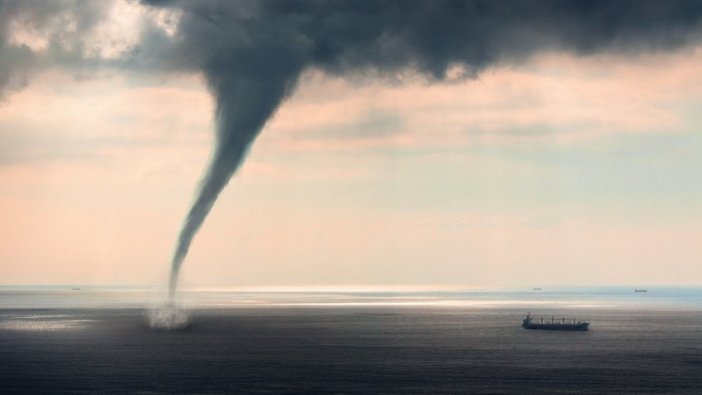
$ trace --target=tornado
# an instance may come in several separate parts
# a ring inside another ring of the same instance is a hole
[[[207,72],[207,83],[216,101],[215,117],[216,129],[216,138],[211,160],[181,229],[172,260],[169,281],[169,301],[174,302],[180,270],[195,235],[201,227],[219,195],[240,166],[250,146],[267,121],[294,87],[299,75],[299,69],[292,67],[276,67],[276,70],[261,70],[249,63],[244,71],[240,62],[236,67],[230,64],[214,65]],[[266,59],[249,59],[253,64]]]

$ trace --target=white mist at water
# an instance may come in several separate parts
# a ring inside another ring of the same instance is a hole
[[[167,302],[156,308],[149,310],[147,314],[149,325],[152,329],[165,330],[172,330],[185,329],[190,325],[189,312],[185,309],[173,302]]]

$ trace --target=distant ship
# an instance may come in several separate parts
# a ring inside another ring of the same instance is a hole
[[[571,320],[566,320],[564,317],[560,320],[556,320],[552,317],[550,321],[544,322],[542,317],[539,322],[535,322],[534,318],[528,313],[521,326],[526,329],[545,330],[554,330],[577,331],[589,331],[589,322],[576,321],[575,319]]]
[[[647,292],[647,289],[634,289],[634,292],[637,293],[643,293]]]

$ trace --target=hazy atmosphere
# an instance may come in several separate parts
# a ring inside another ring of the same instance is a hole
[[[648,3],[620,22],[598,7],[578,11],[588,23],[572,23],[569,11],[575,2],[518,2],[533,19],[549,23],[500,22],[468,28],[445,17],[454,11],[436,6],[386,25],[354,19],[367,12],[393,16],[392,2],[348,2],[335,30],[321,8],[332,3],[278,2],[0,2],[0,279],[2,284],[164,284],[178,240],[195,236],[181,272],[184,286],[411,285],[493,287],[556,285],[698,285],[702,283],[702,134],[702,54],[698,2]],[[203,201],[202,228],[197,235],[197,202],[209,185],[224,189],[214,205]],[[241,141],[226,131],[240,124],[250,129]],[[486,15],[501,15],[500,7],[481,4]],[[248,157],[226,185],[253,138]],[[222,33],[231,39],[225,42],[210,38]],[[612,9],[637,3],[613,2]]]

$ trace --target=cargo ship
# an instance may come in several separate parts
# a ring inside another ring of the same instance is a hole
[[[568,319],[564,318],[557,320],[552,317],[550,321],[546,321],[545,323],[542,317],[538,322],[528,313],[521,326],[526,329],[545,330],[583,331],[589,331],[589,322],[576,321],[575,319]]]

